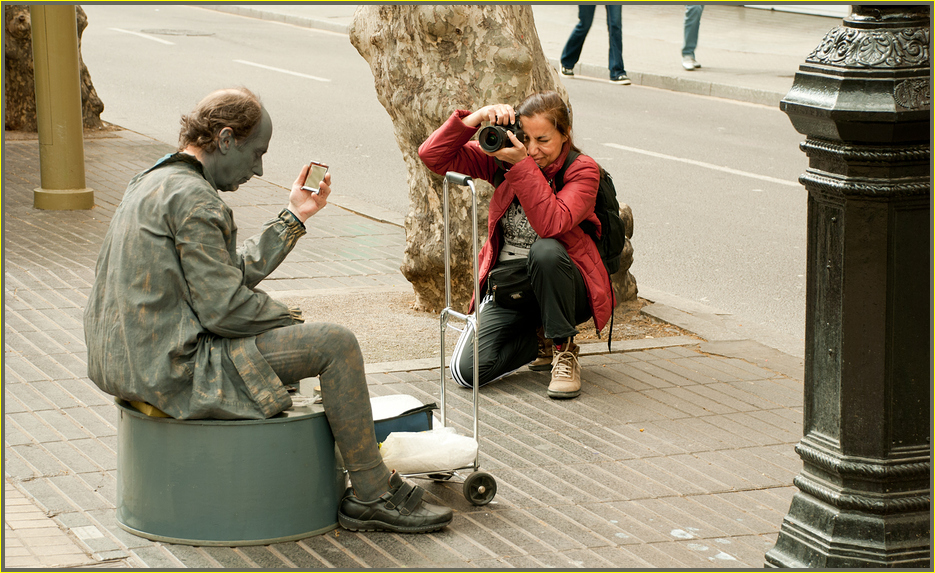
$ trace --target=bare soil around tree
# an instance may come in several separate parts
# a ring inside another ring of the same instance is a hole
[[[351,329],[357,337],[367,363],[390,362],[404,360],[438,358],[440,354],[440,322],[437,314],[413,310],[414,294],[406,292],[393,291],[380,293],[364,293],[330,296],[323,305],[320,297],[291,297],[282,299],[283,303],[301,308],[306,322],[329,322],[341,324]],[[615,311],[613,340],[653,339],[674,336],[690,336],[690,333],[641,313],[640,309],[652,302],[640,298],[620,303]],[[598,340],[593,321],[578,326],[580,332],[576,339],[578,343],[606,341],[607,326]],[[459,333],[449,326],[446,336],[446,356],[450,356]],[[451,319],[450,326],[458,326],[457,320]]]

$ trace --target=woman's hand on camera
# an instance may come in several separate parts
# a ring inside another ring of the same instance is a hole
[[[527,151],[523,143],[518,140],[512,131],[507,130],[506,134],[512,143],[512,147],[503,147],[492,153],[488,153],[481,148],[481,151],[504,162],[514,165],[525,159],[528,155]]]
[[[302,188],[308,175],[309,166],[307,163],[303,167],[290,192],[288,209],[303,223],[310,217],[314,215],[327,205],[327,199],[331,191],[331,174],[327,173],[322,181],[319,185],[319,193],[313,193]]]
[[[480,108],[471,114],[464,119],[465,126],[476,127],[485,121],[495,125],[506,125],[515,123],[516,117],[514,109],[509,104],[493,104]]]

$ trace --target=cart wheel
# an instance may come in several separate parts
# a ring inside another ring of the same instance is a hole
[[[496,494],[497,486],[495,479],[490,474],[483,472],[474,472],[467,477],[464,481],[463,490],[464,497],[473,504],[479,506],[485,505],[492,501]]]

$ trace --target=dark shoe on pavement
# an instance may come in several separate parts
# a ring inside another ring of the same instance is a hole
[[[537,329],[538,347],[537,358],[527,366],[529,369],[535,371],[551,371],[552,367],[553,351],[554,346],[551,339],[546,339],[542,328]]]
[[[406,482],[394,469],[389,480],[389,491],[373,501],[363,501],[357,498],[351,489],[346,492],[338,513],[338,520],[341,526],[352,531],[389,531],[399,533],[426,533],[443,528],[452,521],[453,514],[451,509],[422,501],[424,489]]]
[[[574,73],[573,68],[567,68],[563,66],[561,68],[561,73],[566,76],[574,76]]]
[[[626,74],[622,74],[611,78],[611,83],[622,85],[630,85],[631,81]]]

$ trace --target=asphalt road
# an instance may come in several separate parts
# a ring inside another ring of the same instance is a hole
[[[733,314],[736,321],[777,333],[786,343],[804,345],[806,193],[796,180],[807,163],[797,144],[802,140],[779,109],[636,86],[619,86],[577,77],[565,82],[575,112],[576,142],[613,174],[620,199],[632,206],[635,218],[635,262],[632,269],[640,287],[662,291]],[[377,100],[368,65],[343,35],[178,5],[84,5],[90,23],[84,33],[82,53],[105,107],[104,120],[170,143],[177,141],[178,121],[206,93],[221,86],[244,85],[259,93],[274,119],[274,133],[263,178],[288,187],[304,161],[318,158],[331,164],[336,204],[364,202],[404,215],[409,210],[406,172],[388,115]]]

